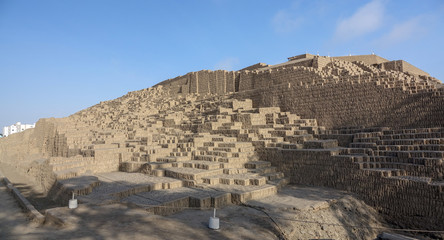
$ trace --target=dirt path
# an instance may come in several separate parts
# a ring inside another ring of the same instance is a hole
[[[4,185],[0,183],[0,239],[20,239],[33,238],[36,234],[41,236],[45,235],[48,231],[48,229],[42,228],[38,225],[28,221],[26,216],[15,200]]]

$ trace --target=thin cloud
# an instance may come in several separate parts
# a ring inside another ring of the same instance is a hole
[[[239,59],[234,57],[229,57],[231,58],[226,58],[220,61],[216,64],[215,63],[214,69],[217,70],[224,70],[231,71],[235,69],[235,68],[239,63]]]
[[[349,40],[357,37],[362,36],[375,31],[379,29],[382,25],[384,18],[385,7],[382,0],[374,0],[359,8],[351,17],[341,20],[338,24],[336,28],[335,37],[336,40]]]
[[[279,10],[275,15],[272,20],[272,24],[275,31],[279,33],[288,33],[293,31],[299,27],[302,21],[302,18],[293,16],[287,11],[285,10]]]
[[[427,31],[425,27],[427,24],[424,23],[424,17],[420,16],[417,16],[406,21],[398,24],[394,25],[390,32],[385,35],[378,41],[382,44],[386,46],[417,38],[425,34]]]

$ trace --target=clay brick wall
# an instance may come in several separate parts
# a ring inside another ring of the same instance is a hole
[[[422,75],[429,76],[429,74],[416,67],[405,61],[401,60],[400,60],[402,63],[402,70],[410,73],[418,75]]]
[[[350,56],[332,57],[335,59],[348,61],[352,62],[357,61],[361,61],[365,63],[370,65],[384,63],[382,62],[386,62],[390,61],[388,60],[376,55],[358,55],[354,56]]]
[[[248,70],[253,70],[266,67],[270,66],[270,65],[263,63],[258,63],[253,65],[252,65],[248,67],[242,69],[239,71]]]
[[[256,75],[249,71],[242,71],[241,73],[240,71],[239,82],[239,92],[250,90],[254,88],[254,76]]]
[[[308,53],[304,54],[303,54],[291,57],[288,58],[289,61],[299,60],[300,59],[311,58],[315,57],[314,55],[310,54],[306,54]]]
[[[276,75],[267,81],[260,78],[264,77],[259,74],[252,79],[259,79],[264,82],[261,86],[263,88],[252,91],[236,93],[238,99],[249,98],[253,99],[254,107],[280,106],[283,111],[289,111],[297,114],[304,118],[316,118],[319,124],[328,128],[336,128],[350,126],[385,126],[397,128],[408,127],[439,127],[444,126],[443,115],[444,117],[444,90],[423,91],[413,94],[400,88],[387,88],[381,85],[377,80],[383,77],[374,76],[374,80],[367,77],[360,77],[361,83],[356,84],[357,79],[353,81],[327,82],[320,84],[303,84],[309,82],[322,81],[314,73],[311,77],[298,76],[296,71],[278,71]],[[283,75],[288,84],[280,84],[279,74]]]
[[[384,69],[389,70],[401,71],[410,73],[416,75],[422,75],[429,76],[429,74],[414,66],[402,60],[395,60],[397,61],[392,61],[383,63],[381,64]]]
[[[231,92],[235,92],[235,85],[236,73],[231,71],[225,73],[226,77],[226,91],[227,93]]]
[[[190,78],[190,82],[189,93],[197,93],[199,91],[198,86],[198,74],[195,72],[194,72],[189,75],[191,75]]]
[[[238,73],[230,71],[220,70],[214,71],[204,70],[202,71],[189,73],[183,76],[168,80],[157,85],[161,85],[170,91],[171,94],[188,94],[193,93],[206,94],[210,93],[213,94],[224,94],[235,91],[235,80]]]
[[[216,89],[215,93],[220,94],[225,94],[226,92],[226,82],[225,71],[221,70],[217,70],[216,72],[215,70],[216,84]]]
[[[425,182],[415,181],[399,178],[389,178],[380,176],[376,173],[366,172],[358,169],[357,165],[339,157],[333,157],[339,152],[323,150],[279,150],[276,148],[270,148],[261,152],[261,159],[269,161],[281,172],[290,178],[291,183],[318,186],[322,186],[345,190],[358,194],[366,203],[373,206],[393,222],[412,228],[436,230],[444,229],[444,203],[443,190],[441,185],[428,184]]]
[[[171,93],[225,94],[229,92],[237,92],[237,98],[252,98],[255,107],[279,106],[285,111],[293,112],[305,118],[314,118],[318,120],[319,124],[328,128],[337,128],[349,126],[365,127],[384,126],[399,128],[406,127],[438,127],[444,125],[442,118],[444,113],[443,90],[436,89],[424,90],[428,83],[401,72],[380,72],[364,62],[377,62],[385,60],[375,55],[364,55],[347,57],[333,58],[315,56],[311,59],[290,61],[288,64],[273,68],[267,68],[255,71],[210,71],[206,70],[187,74],[161,83],[166,88],[170,89]],[[416,72],[415,67],[403,61],[384,62],[385,68],[402,71],[408,69]],[[348,60],[363,60],[358,64],[348,62]],[[346,59],[346,61],[332,61],[335,59]],[[347,74],[343,76],[344,70]]]
[[[198,72],[198,80],[199,78],[198,85],[198,89],[199,89],[198,93],[203,93],[201,94],[209,93],[210,91],[209,79],[210,79],[209,75],[209,71],[202,71]]]
[[[382,69],[388,70],[401,71],[402,71],[403,67],[402,66],[402,61],[390,61],[388,62],[387,62],[380,64],[382,67]]]

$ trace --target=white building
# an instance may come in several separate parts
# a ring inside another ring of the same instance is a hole
[[[33,124],[22,124],[21,122],[17,122],[17,123],[10,126],[3,127],[3,137],[7,137],[9,135],[23,131],[30,128],[34,128],[35,127],[35,123]]]

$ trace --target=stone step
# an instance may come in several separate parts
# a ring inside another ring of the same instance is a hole
[[[244,203],[251,200],[259,199],[274,195],[277,193],[277,187],[269,184],[265,184],[260,186],[254,185],[247,186],[237,185],[228,185],[221,184],[213,186],[212,185],[212,189],[219,191],[227,192],[231,193],[231,203],[236,204]]]
[[[195,151],[194,154],[195,156],[202,155],[207,155],[225,157],[247,157],[253,155],[254,153],[253,151],[249,152],[234,152],[216,151],[203,151],[197,150],[199,151]]]
[[[428,138],[424,139],[405,139],[385,140],[381,140],[376,143],[379,145],[417,145],[436,144],[440,144],[438,145],[444,144],[444,138]]]
[[[292,135],[294,135],[293,132],[294,131],[288,130],[272,130],[268,132],[271,134],[271,137],[284,137]]]
[[[354,138],[372,138],[377,137],[379,138],[383,133],[379,131],[375,131],[377,132],[362,132],[354,133]]]
[[[70,161],[72,162],[55,163],[51,164],[52,170],[55,171],[60,171],[75,168],[81,167],[85,166],[85,162],[83,161]]]
[[[187,147],[185,148],[178,148],[172,149],[171,153],[172,152],[175,153],[190,152],[195,148],[193,147]]]
[[[302,134],[304,135],[300,135],[286,136],[285,139],[286,142],[295,143],[301,144],[306,141],[313,140],[314,138],[314,136],[310,134]]]
[[[241,127],[242,125],[242,123],[240,122],[230,122],[226,123],[223,123],[222,126],[236,126]]]
[[[182,156],[186,157],[191,156],[191,152],[171,152],[170,155],[171,156],[175,157],[174,156],[180,157]]]
[[[219,162],[219,163],[221,167],[221,168],[226,169],[245,169],[245,171],[249,170],[244,168],[244,165],[246,161],[238,161],[236,162]]]
[[[166,162],[150,162],[152,163],[147,163],[146,166],[147,170],[152,170],[168,168],[172,167],[172,163]]]
[[[225,142],[223,143],[232,142],[237,142],[237,138],[233,137],[227,137],[221,136],[219,137],[213,137],[212,140],[214,142]]]
[[[252,133],[248,133],[244,134],[240,134],[237,136],[237,140],[239,141],[246,142],[250,142],[257,138],[256,134]]]
[[[223,169],[206,170],[194,168],[176,168],[172,167],[174,168],[166,168],[165,171],[165,175],[166,177],[170,177],[178,179],[191,180],[199,180],[203,178],[203,177],[207,177],[217,175],[223,174]]]
[[[271,172],[269,173],[265,173],[260,175],[266,177],[268,181],[272,181],[284,178],[284,173],[280,172]]]
[[[405,176],[400,175],[402,176],[393,176],[393,178],[404,180],[418,182],[420,182],[428,184],[432,183],[432,178],[428,177],[417,176],[403,175]]]
[[[165,174],[165,170],[163,169],[155,169],[148,172],[148,174],[152,176],[161,177],[167,176]]]
[[[254,147],[252,146],[248,146],[250,147],[233,148],[235,147],[215,147],[214,146],[213,151],[217,151],[232,152],[250,152],[254,151]]]
[[[228,175],[235,174],[243,174],[248,172],[248,169],[244,168],[224,168],[223,173],[226,174],[230,174]]]
[[[251,169],[247,172],[262,174],[276,173],[277,169],[276,167],[272,166],[268,167],[264,167],[260,168]]]
[[[217,144],[214,142],[204,142],[203,145],[205,147],[213,147]]]
[[[421,165],[432,166],[440,166],[444,163],[442,158],[401,158],[389,156],[369,156],[363,159],[364,162],[379,162],[400,163],[404,163]]]
[[[260,140],[269,140],[269,142],[276,143],[285,141],[284,140],[284,138],[282,137],[265,137],[262,139]]]
[[[217,130],[213,130],[212,133],[217,134],[219,134],[231,136],[236,136],[243,133],[246,133],[246,130],[240,129],[229,129],[221,130],[223,129],[219,129]],[[237,141],[237,138],[236,139]]]
[[[301,144],[297,144],[285,142],[279,142],[277,143],[270,143],[266,146],[269,147],[276,147],[284,149],[303,149],[303,145]]]
[[[191,157],[189,156],[168,156],[166,157],[161,157],[156,159],[157,162],[174,162],[187,161],[191,160]]]
[[[418,139],[437,138],[444,138],[444,133],[438,132],[431,132],[429,133],[415,133],[395,134],[386,134],[381,136],[381,140],[387,140],[406,139]]]
[[[242,174],[229,174],[217,175],[205,178],[202,178],[203,182],[207,184],[214,185],[218,184],[233,185],[237,185],[248,186],[253,185],[260,186],[265,185],[267,180],[265,177],[254,174],[248,173],[244,173]]]
[[[299,131],[299,128],[291,125],[289,124],[285,124],[285,125],[281,127],[277,127],[273,129],[279,131],[283,130],[286,131],[286,130],[295,131]]]
[[[338,146],[338,141],[335,139],[331,139],[333,140],[313,140],[305,141],[303,145],[305,149],[324,149],[337,148]]]
[[[126,172],[139,172],[142,168],[142,167],[148,163],[144,162],[139,162],[129,161],[127,162],[121,162],[119,167],[119,171]]]
[[[252,146],[251,142],[231,142],[229,143],[218,143],[217,145],[218,147],[227,148],[243,148],[252,147]]]
[[[370,169],[374,168],[379,169],[379,168],[390,169],[396,169],[408,171],[415,171],[422,172],[424,171],[419,171],[424,169],[423,165],[414,164],[402,163],[392,163],[374,162],[366,162],[362,163],[356,163],[354,164],[358,164],[360,169]]]
[[[262,168],[271,167],[271,162],[265,161],[251,161],[246,163],[245,164],[245,168],[250,169],[257,169]]]
[[[206,161],[213,162],[218,162],[218,159],[222,157],[219,156],[211,155],[196,155],[195,157],[194,155],[194,160]]]
[[[321,133],[321,132],[325,131],[325,127],[315,125],[317,124],[315,123],[313,124],[308,125],[304,126],[301,126],[300,128],[301,130],[305,130],[309,133],[307,134],[312,134],[312,135]]]
[[[376,143],[369,143],[371,142],[364,143],[362,142],[358,143],[352,142],[354,143],[350,143],[349,147],[352,148],[361,148],[376,149],[377,145]]]
[[[295,136],[302,135],[309,135],[307,131],[308,130],[304,130],[298,129],[300,130],[294,130],[292,135],[297,135]]]
[[[358,163],[365,162],[364,160],[365,156],[351,155],[344,155],[340,154],[342,155],[338,155],[332,156],[332,157],[337,160],[348,160],[346,161],[351,162]]]
[[[389,151],[444,151],[444,143],[443,145],[437,144],[428,144],[426,145],[381,145],[377,146],[376,150]]]
[[[387,135],[393,134],[397,134],[414,133],[424,133],[439,132],[443,133],[444,132],[444,128],[417,128],[413,129],[402,129],[388,130],[384,130],[383,133]]]
[[[195,168],[209,170],[217,169],[221,168],[220,164],[219,162],[205,161],[193,160],[191,161],[177,162],[172,164],[173,168],[174,167]]]
[[[249,159],[247,158],[231,157],[222,157],[218,159],[219,162],[226,163],[245,163],[249,161]]]
[[[178,148],[176,149],[183,149],[190,148],[194,147],[194,143],[192,142],[185,142],[181,143],[178,143],[177,146]]]
[[[383,177],[404,176],[402,175],[405,175],[405,171],[399,170],[401,169],[389,168],[364,168],[362,170],[367,172],[373,174]]]
[[[425,151],[427,150],[421,151],[389,151],[375,150],[374,153],[377,156],[392,156],[402,158],[444,158],[444,151]]]
[[[353,140],[354,143],[376,143],[381,140],[380,139],[379,137],[373,137],[359,138],[355,137]]]
[[[234,154],[230,152],[220,151],[196,151],[195,153],[196,157],[198,155],[207,155],[223,157],[230,157]]]
[[[369,155],[373,155],[373,149],[365,148],[342,148],[340,154],[343,155],[363,155],[367,156]]]
[[[290,182],[290,178],[287,178],[283,177],[285,178],[280,178],[273,180],[268,180],[267,183],[269,185],[276,186],[277,189],[280,189],[285,186],[289,184]]]
[[[92,161],[95,159],[92,157],[88,157],[76,156],[74,157],[68,157],[70,158],[64,157],[53,157],[49,158],[49,164],[51,165],[55,164],[66,163],[82,161]]]
[[[86,171],[84,167],[79,167],[75,168],[67,169],[59,171],[54,171],[54,173],[56,176],[57,180],[61,180],[75,177],[79,176],[84,173]]]

